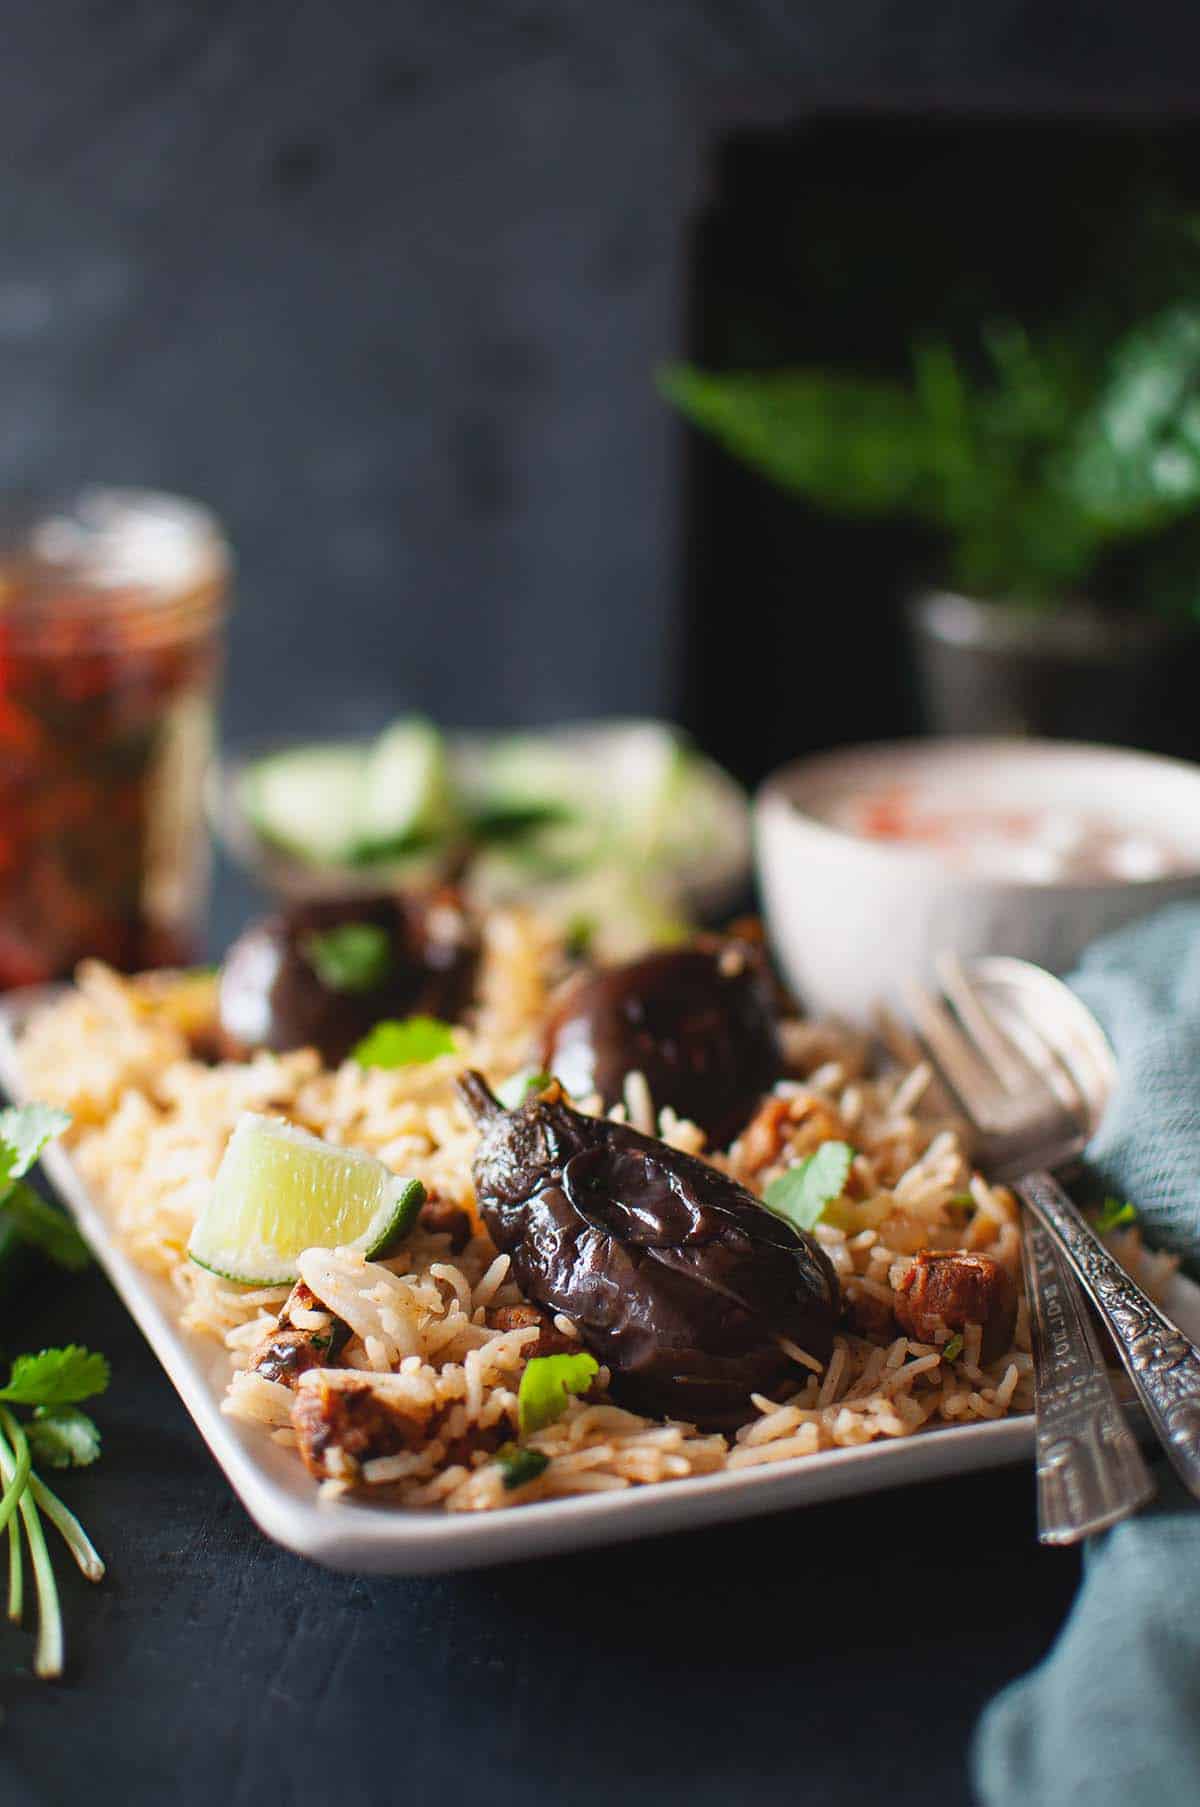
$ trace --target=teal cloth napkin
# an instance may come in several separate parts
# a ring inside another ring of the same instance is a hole
[[[1200,1802],[1200,1513],[1161,1461],[1154,1465],[1161,1496],[1155,1507],[1089,1542],[1080,1593],[1052,1651],[1039,1667],[1006,1689],[985,1711],[972,1750],[975,1787],[985,1807],[1165,1807]],[[1180,904],[1095,944],[1070,982],[1107,1028],[1119,1058],[1120,1082],[1110,1114],[1088,1155],[1107,1189],[1134,1202],[1151,1241],[1178,1251],[1194,1264],[1200,1256],[1200,906]]]

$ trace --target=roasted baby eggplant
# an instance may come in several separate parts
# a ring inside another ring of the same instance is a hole
[[[713,1166],[617,1123],[583,1116],[566,1104],[559,1088],[510,1111],[503,1110],[480,1075],[468,1072],[459,1083],[460,1094],[482,1132],[473,1170],[480,1208],[497,1247],[511,1256],[513,1276],[528,1300],[571,1317],[587,1347],[611,1370],[613,1396],[634,1410],[724,1429],[745,1421],[753,1392],[771,1393],[794,1370],[778,1341],[786,1336],[822,1363],[831,1353],[840,1292],[833,1268],[817,1243],[773,1216],[747,1191]]]
[[[420,1013],[455,1020],[470,999],[477,957],[477,937],[460,907],[451,898],[384,897],[307,902],[253,924],[232,944],[222,968],[219,987],[220,1051],[229,1058],[243,1059],[260,1047],[280,1052],[314,1046],[328,1065],[338,1064],[380,1019]]]
[[[772,985],[761,949],[737,940],[716,941],[654,954],[585,974],[569,982],[548,1021],[542,1053],[543,1063],[578,1098],[597,1091],[607,1109],[621,1099],[626,1075],[635,1070],[644,1074],[656,1109],[668,1106],[704,1129],[712,1147],[724,1147],[746,1124],[762,1096],[780,1075],[782,1063]]]

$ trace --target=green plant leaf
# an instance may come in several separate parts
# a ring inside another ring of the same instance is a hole
[[[945,340],[927,337],[914,344],[911,386],[814,369],[764,373],[707,373],[685,365],[660,371],[659,388],[689,419],[778,485],[832,512],[850,517],[904,515],[935,529],[945,541],[945,578],[967,593],[1043,605],[1080,589],[1113,540],[1141,533],[1192,505],[1180,489],[1167,508],[1160,492],[1150,512],[1143,506],[1099,507],[1100,489],[1120,487],[1109,462],[1095,471],[1096,393],[1105,363],[1082,326],[1033,340],[1019,323],[1000,319],[981,325],[983,360],[973,346],[962,355]],[[1172,351],[1177,366],[1191,349],[1185,333]],[[1177,434],[1168,471],[1181,464]]]
[[[848,1144],[838,1141],[827,1141],[811,1154],[797,1162],[767,1186],[762,1201],[768,1210],[800,1231],[810,1232],[820,1220],[827,1205],[842,1195],[856,1153]]]
[[[403,1020],[388,1019],[377,1023],[352,1051],[352,1058],[362,1066],[374,1066],[391,1069],[413,1064],[422,1064],[456,1050],[451,1025],[426,1015],[415,1015]]]
[[[690,366],[673,366],[659,372],[659,389],[694,424],[704,429],[740,459],[786,489],[805,496],[823,508],[857,517],[918,511],[920,493],[928,488],[932,454],[927,422],[914,396],[903,385],[800,369],[767,374],[707,373]]]
[[[1059,475],[1062,486],[1110,540],[1140,535],[1162,527],[1194,511],[1200,503],[1200,305],[1186,304],[1168,309],[1127,335],[1115,348],[1101,390],[1064,455]]]
[[[960,512],[979,481],[977,466],[976,428],[965,382],[951,347],[943,340],[920,342],[912,349],[916,397],[929,435],[929,475],[939,492],[938,513],[951,518]]]
[[[599,1370],[599,1364],[589,1353],[575,1353],[531,1358],[526,1364],[518,1390],[518,1413],[521,1437],[527,1437],[555,1422],[567,1409],[569,1395],[578,1395],[587,1391]]]

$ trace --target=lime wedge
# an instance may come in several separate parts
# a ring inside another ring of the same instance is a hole
[[[240,802],[254,828],[264,838],[288,852],[315,863],[335,863],[349,856],[355,843],[355,825],[365,760],[357,747],[317,743],[290,749],[258,760],[243,771],[238,788]]]
[[[662,724],[634,724],[613,735],[605,766],[612,786],[617,841],[633,865],[656,860],[664,851],[688,754],[680,735]]]
[[[454,825],[454,804],[444,743],[437,729],[425,720],[415,719],[398,721],[378,738],[367,755],[357,819],[358,858],[380,857],[445,836]]]
[[[276,1118],[247,1113],[239,1120],[227,1145],[208,1202],[193,1229],[187,1249],[191,1260],[230,1281],[261,1286],[282,1284],[298,1278],[298,1257],[309,1247],[353,1247],[370,1256],[411,1227],[425,1195],[420,1181],[400,1177],[367,1152],[335,1146]]]
[[[521,871],[525,886],[544,876],[572,873],[593,863],[607,831],[608,811],[602,770],[568,738],[547,733],[507,735],[480,741],[461,751],[456,760],[456,776],[481,839],[512,856],[509,863]]]

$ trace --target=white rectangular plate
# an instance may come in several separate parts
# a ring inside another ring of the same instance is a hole
[[[785,1461],[776,1465],[473,1514],[404,1510],[359,1498],[325,1499],[294,1453],[273,1444],[263,1431],[223,1415],[219,1406],[230,1373],[226,1353],[210,1340],[181,1330],[170,1285],[138,1267],[126,1254],[65,1151],[52,1146],[41,1166],[71,1209],[92,1249],[162,1364],[235,1492],[263,1531],[289,1549],[333,1568],[366,1573],[415,1574],[473,1567],[700,1526],[1025,1460],[1033,1454],[1033,1423],[1029,1416],[943,1429]],[[51,993],[25,991],[0,1001],[0,1085],[18,1103],[24,1096],[15,1043],[21,1024]],[[1200,1336],[1200,1287],[1177,1277],[1166,1307],[1190,1336]]]

